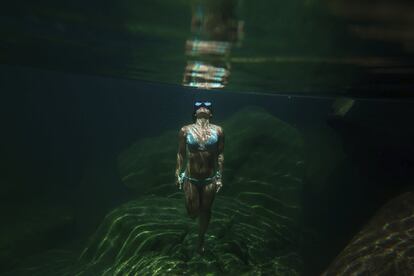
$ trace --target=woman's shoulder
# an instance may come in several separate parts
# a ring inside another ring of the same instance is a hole
[[[185,133],[189,132],[188,131],[192,126],[192,124],[187,125],[183,126],[180,130],[180,132],[185,134]]]
[[[222,134],[223,132],[223,130],[221,126],[213,124],[210,124],[212,128],[216,130],[218,133]]]

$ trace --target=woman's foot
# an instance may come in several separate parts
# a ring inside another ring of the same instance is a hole
[[[197,250],[197,253],[200,255],[204,255],[205,251],[205,247],[203,246],[199,246]]]
[[[197,248],[197,252],[201,255],[203,255],[205,253],[204,240],[204,236],[203,238],[199,238],[198,246]]]

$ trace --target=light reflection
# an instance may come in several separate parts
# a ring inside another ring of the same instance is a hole
[[[205,63],[205,62],[198,61],[194,62],[190,61],[187,64],[186,69],[184,74],[183,85],[186,86],[207,89],[212,89],[223,88],[227,84],[230,71],[226,68]]]
[[[183,78],[183,85],[186,86],[205,89],[218,89],[223,88],[227,85],[230,74],[230,59],[231,51],[234,46],[240,47],[244,36],[244,22],[236,19],[235,12],[238,0],[225,0],[209,1],[201,0],[192,6],[192,15],[191,26],[192,38],[188,39],[185,44],[185,53],[188,59]]]
[[[269,57],[235,57],[231,58],[231,63],[246,63],[244,64],[253,63],[251,64],[258,63],[256,64],[263,63],[311,63],[322,64],[322,63],[338,65],[354,65],[366,67],[396,66],[400,66],[407,65],[407,62],[403,59],[399,58],[385,57],[345,57],[341,58],[333,57],[325,57],[317,56],[313,57],[287,56],[271,56]]]
[[[187,40],[186,45],[186,54],[191,56],[206,55],[210,54],[217,55],[225,55],[230,53],[231,46],[231,42],[219,41],[205,41],[199,40],[195,39],[197,40]]]

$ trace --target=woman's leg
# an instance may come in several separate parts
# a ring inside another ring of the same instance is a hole
[[[189,181],[187,181],[189,180],[185,181],[183,187],[185,195],[185,199],[187,212],[190,218],[194,219],[195,218],[199,215],[200,204],[199,199],[199,192],[196,186]]]
[[[210,221],[211,215],[211,209],[214,199],[216,191],[216,186],[214,182],[213,183],[206,185],[205,185],[200,189],[201,191],[200,195],[199,222],[199,237],[198,250],[201,254],[204,250],[204,237],[208,227]]]

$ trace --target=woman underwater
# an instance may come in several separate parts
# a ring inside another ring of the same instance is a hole
[[[211,208],[215,195],[222,187],[222,177],[224,157],[223,153],[224,147],[224,134],[221,127],[210,123],[210,119],[212,116],[212,107],[211,102],[195,102],[194,107],[194,113],[195,123],[182,127],[179,133],[179,144],[177,156],[176,179],[177,186],[184,189],[186,206],[188,214],[191,218],[199,217],[199,222],[198,245],[197,250],[201,255],[204,251],[204,238],[211,216]],[[184,166],[184,160],[188,161]]]

